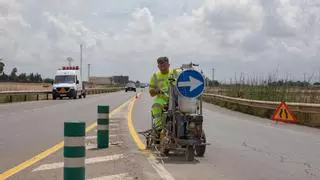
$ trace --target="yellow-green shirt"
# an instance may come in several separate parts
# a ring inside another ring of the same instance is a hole
[[[160,71],[153,74],[150,79],[149,86],[149,90],[153,89],[157,89],[157,88],[166,93],[168,93],[169,87],[169,79],[171,76],[172,74],[175,79],[177,78],[178,71],[176,70],[171,70],[170,68],[169,73],[165,74],[162,74]],[[161,99],[167,102],[168,101],[168,97],[165,95],[164,95],[160,94],[162,95],[157,95],[156,94],[155,99]]]

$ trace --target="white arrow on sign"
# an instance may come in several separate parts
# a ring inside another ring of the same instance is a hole
[[[178,81],[178,86],[181,87],[190,87],[190,92],[191,92],[195,89],[202,85],[204,83],[200,81],[199,80],[194,78],[191,76],[189,76],[189,81],[179,82]]]

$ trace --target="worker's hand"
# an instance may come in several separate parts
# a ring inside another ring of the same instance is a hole
[[[159,89],[152,89],[151,88],[150,93],[152,97],[156,95],[161,94],[161,90]]]

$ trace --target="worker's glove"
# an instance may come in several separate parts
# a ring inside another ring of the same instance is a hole
[[[160,95],[161,93],[162,95],[166,93],[165,92],[161,90],[158,90]]]

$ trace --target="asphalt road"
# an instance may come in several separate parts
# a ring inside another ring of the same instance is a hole
[[[166,168],[176,179],[186,179],[247,180],[265,180],[269,179],[280,180],[320,180],[320,130],[312,128],[282,123],[276,124],[269,120],[239,113],[205,103],[204,106],[204,127],[208,142],[212,144],[207,146],[206,153],[203,158],[196,158],[195,162],[189,163],[184,160],[184,155],[173,155],[163,160]],[[145,93],[141,97],[134,107],[134,113],[133,120],[137,131],[144,131],[150,127],[150,115],[149,111],[152,101],[150,97]],[[140,137],[144,140],[143,136]]]
[[[320,130],[312,128],[283,123],[275,124],[270,120],[256,117],[220,108],[210,104],[204,104],[204,126],[208,142],[212,144],[207,147],[205,156],[192,162],[185,161],[183,155],[174,155],[163,158],[164,166],[174,179],[180,180],[195,179],[240,180],[265,180],[269,179],[280,180],[320,180]],[[117,92],[108,94],[90,96],[86,99],[33,102],[0,105],[0,173],[41,152],[63,139],[63,121],[74,120],[86,121],[89,125],[96,120],[96,108],[98,104],[109,104],[112,110],[134,95],[134,93]],[[142,131],[150,128],[150,109],[152,101],[147,93],[142,93],[134,106],[132,120],[137,131]],[[139,152],[138,147],[130,146],[131,152]]]
[[[66,100],[55,100],[43,101],[27,102],[7,104],[0,104],[0,174],[7,170],[36,155],[49,148],[62,140],[64,136],[63,133],[64,121],[85,121],[88,125],[96,121],[97,115],[97,105],[101,104],[110,106],[110,111],[118,106],[134,95],[134,93],[117,92],[115,93],[93,95],[89,95],[86,99]]]

